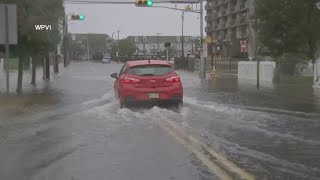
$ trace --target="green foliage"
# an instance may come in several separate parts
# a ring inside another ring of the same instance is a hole
[[[103,53],[105,49],[106,38],[108,37],[108,36],[104,34],[88,34],[85,36],[87,36],[89,44],[90,50],[90,52],[94,54],[98,52]]]
[[[95,54],[100,53],[100,54],[104,53],[106,46],[106,40],[109,36],[105,34],[85,34],[79,35],[78,33],[77,38],[77,40],[76,41],[72,41],[70,37],[70,50],[72,54],[76,59],[76,56],[82,55],[87,53],[87,43],[89,44],[90,52],[90,54]]]
[[[256,0],[256,13],[258,32],[258,39],[264,48],[258,53],[276,58],[282,57],[280,58],[282,59],[290,55],[290,59],[302,59],[315,60],[317,56],[317,49],[320,39],[320,35],[319,31],[320,27],[320,11],[316,8],[314,0]],[[300,57],[298,58],[291,58],[293,57]]]
[[[119,40],[119,47],[120,51],[119,56],[126,57],[130,57],[135,53],[137,49],[134,43],[135,42],[133,42],[129,39],[121,39],[123,40]],[[112,57],[115,57],[116,55],[117,50],[118,52],[118,47],[116,42],[115,45],[112,47],[111,52]]]
[[[103,58],[103,53],[101,52],[97,52],[93,54],[92,57],[93,60],[102,60]]]
[[[11,3],[17,5],[18,23],[18,47],[19,51],[16,53],[28,53],[29,55],[42,54],[51,50],[53,50],[60,41],[60,33],[62,18],[64,17],[64,13],[63,0],[2,0],[3,3]],[[34,25],[38,25],[41,24],[52,25],[52,31],[36,31]]]

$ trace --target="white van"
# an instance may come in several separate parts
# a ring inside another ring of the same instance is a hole
[[[109,57],[105,57],[102,59],[102,63],[111,63],[111,61]]]

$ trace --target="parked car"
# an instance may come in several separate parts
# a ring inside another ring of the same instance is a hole
[[[165,104],[172,105],[180,109],[183,103],[183,87],[180,78],[171,65],[167,61],[159,60],[138,60],[134,61],[129,61],[124,64],[121,69],[119,73],[115,73],[111,74],[111,77],[116,79],[114,85],[114,89],[115,95],[119,100],[121,109],[132,104],[143,103],[143,104],[160,105]]]
[[[102,60],[102,63],[111,63],[111,62],[110,58],[106,57],[105,56]]]

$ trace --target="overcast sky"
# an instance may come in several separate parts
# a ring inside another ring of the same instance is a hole
[[[134,4],[130,5],[97,4],[66,4],[66,8],[67,14],[82,14],[86,17],[84,21],[69,21],[69,31],[72,33],[105,33],[111,36],[114,31],[114,38],[117,38],[117,30],[120,29],[120,38],[123,38],[127,36],[142,35],[155,35],[158,33],[162,33],[162,35],[181,35],[181,18],[182,12],[168,9],[150,8],[137,8]],[[184,30],[184,35],[199,36],[200,32],[200,21],[199,14],[195,13],[185,13]],[[172,4],[153,4],[155,5],[160,6],[176,7]],[[183,8],[186,4],[179,4],[178,7]],[[111,0],[103,0],[107,2]],[[193,8],[196,8],[195,4]],[[205,20],[204,22],[204,28],[205,26]],[[197,7],[199,10],[199,5]]]

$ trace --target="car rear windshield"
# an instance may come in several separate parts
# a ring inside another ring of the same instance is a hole
[[[128,71],[129,74],[140,76],[159,76],[168,74],[172,72],[173,72],[173,70],[170,66],[160,65],[144,65],[142,66],[137,66],[131,67]]]

